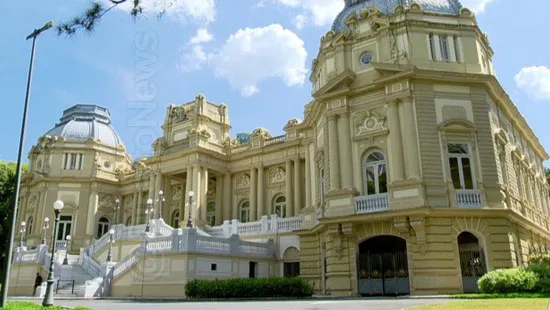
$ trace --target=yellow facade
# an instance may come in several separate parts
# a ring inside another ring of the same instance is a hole
[[[415,295],[453,293],[473,290],[467,282],[486,271],[523,265],[529,252],[550,248],[549,188],[542,166],[548,155],[526,122],[494,76],[491,60],[493,53],[487,38],[477,26],[474,14],[464,7],[456,15],[426,11],[416,3],[406,7],[398,5],[389,14],[372,7],[345,16],[345,30],[330,30],[321,38],[319,54],[313,63],[311,78],[313,100],[305,105],[305,120],[289,120],[283,136],[273,137],[261,127],[240,139],[231,138],[227,106],[214,104],[201,95],[188,103],[167,107],[162,136],[154,142],[154,156],[131,162],[122,145],[109,146],[94,138],[82,142],[61,137],[43,136],[30,153],[30,172],[24,177],[21,220],[33,221],[34,228],[28,232],[28,244],[37,245],[40,241],[44,216],[53,217],[52,203],[59,198],[68,206],[61,213],[71,217],[72,252],[89,245],[98,237],[102,217],[109,226],[114,223],[116,198],[121,199],[117,222],[132,225],[145,223],[148,197],[154,200],[153,209],[171,225],[185,227],[190,214],[196,227],[208,228],[235,219],[245,222],[254,222],[273,214],[283,217],[304,216],[303,226],[292,234],[299,237],[300,275],[312,282],[318,294],[342,295],[409,293]],[[127,277],[113,284],[112,293],[122,295],[176,296],[184,287],[177,287],[179,276],[171,271],[169,279],[148,282],[139,293]],[[63,170],[63,156],[68,153],[82,154],[83,164],[78,170]],[[395,250],[385,251],[373,240],[395,242]],[[187,194],[191,191],[196,193],[197,207],[189,211]],[[179,256],[183,265],[193,260],[189,256]],[[165,200],[158,204],[160,189]],[[463,270],[471,262],[472,272]],[[381,236],[393,236],[398,238],[377,239]],[[370,262],[380,256],[380,264]],[[466,261],[460,256],[471,255]]]

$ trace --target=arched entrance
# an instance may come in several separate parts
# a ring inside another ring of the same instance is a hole
[[[407,258],[406,241],[401,238],[393,236],[378,236],[369,239],[363,242],[359,245],[358,266],[358,293],[361,295],[405,295],[410,293],[409,276]]]
[[[459,252],[461,271],[463,286],[463,293],[474,293],[479,291],[478,289],[477,282],[481,276],[486,273],[486,266],[484,250],[480,244],[478,238],[469,232],[462,232],[457,238]]]

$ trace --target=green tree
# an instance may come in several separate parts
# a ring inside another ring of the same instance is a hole
[[[11,228],[10,218],[13,211],[15,188],[16,190],[16,163],[12,162],[7,162],[0,160],[0,269],[2,269],[5,263],[5,259],[9,248],[9,235]],[[22,172],[26,171],[26,165],[22,165]],[[0,274],[4,274],[4,270],[0,270]]]
[[[70,36],[81,30],[88,32],[92,32],[95,28],[103,16],[114,8],[126,2],[132,2],[132,7],[129,14],[134,18],[144,13],[143,0],[108,0],[107,4],[97,1],[93,2],[84,12],[68,21],[60,24],[56,27],[59,35],[63,34]],[[165,0],[155,4],[154,5],[160,10],[159,17],[161,16],[171,7],[177,2],[182,0]],[[194,1],[204,1],[202,0],[191,0]]]

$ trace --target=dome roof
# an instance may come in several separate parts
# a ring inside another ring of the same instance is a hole
[[[123,144],[115,130],[111,125],[111,119],[110,112],[106,108],[95,105],[88,105],[81,104],[75,105],[64,111],[59,123],[56,124],[54,128],[48,131],[46,135],[61,137],[68,141],[84,142],[90,139],[99,139],[102,144],[113,147]]]
[[[411,4],[416,3],[420,5],[425,12],[429,12],[458,15],[462,6],[459,0],[345,0],[345,7],[337,16],[332,26],[332,30],[339,32],[347,28],[345,22],[348,16],[352,13],[359,14],[361,10],[370,7],[375,7],[379,9],[383,15],[392,14],[395,7],[402,4],[405,7],[410,7]]]

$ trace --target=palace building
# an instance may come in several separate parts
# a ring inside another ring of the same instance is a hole
[[[76,105],[64,111],[58,123],[31,148],[28,171],[22,180],[20,221],[26,224],[17,237],[22,243],[17,250],[9,294],[31,294],[35,272],[46,274],[52,245],[56,250],[56,284],[61,292],[71,286],[79,296],[157,296],[184,297],[184,284],[191,279],[220,279],[234,277],[300,276],[312,283],[317,294],[344,295],[442,294],[477,291],[477,279],[487,271],[523,265],[530,252],[550,249],[550,188],[545,178],[543,163],[549,156],[498,80],[492,66],[493,53],[487,35],[478,27],[474,13],[455,0],[348,0],[330,29],[321,39],[319,52],[311,67],[312,100],[304,106],[304,120],[293,119],[284,124],[284,135],[272,136],[263,128],[231,137],[228,106],[211,102],[202,94],[184,104],[167,106],[162,135],[153,143],[153,156],[132,161],[111,122],[109,110],[95,105]],[[53,203],[63,200],[55,243],[51,244],[54,214]]]

